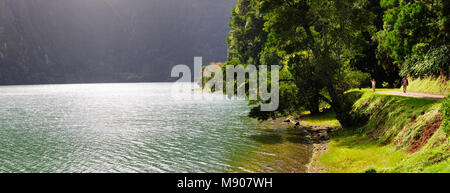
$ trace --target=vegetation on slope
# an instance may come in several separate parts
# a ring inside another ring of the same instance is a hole
[[[450,141],[448,135],[448,125],[442,123],[448,120],[448,98],[444,105],[439,101],[378,94],[365,91],[352,91],[346,94],[355,99],[353,104],[352,115],[361,119],[367,119],[366,123],[361,126],[350,128],[343,128],[334,133],[329,143],[329,150],[318,158],[320,165],[326,168],[328,172],[445,172],[450,172]],[[444,115],[438,111],[444,108]]]
[[[370,87],[370,79],[375,79],[378,83],[378,87],[401,87],[401,76],[415,77],[438,76],[445,78],[449,76],[449,34],[450,24],[448,8],[450,3],[442,0],[432,1],[352,0],[339,1],[335,0],[289,0],[285,1],[271,0],[238,0],[232,14],[230,25],[231,30],[228,39],[228,61],[224,64],[233,66],[240,65],[282,65],[281,69],[288,72],[281,74],[280,79],[290,79],[290,83],[280,82],[280,106],[276,112],[259,112],[257,107],[252,110],[251,116],[260,119],[265,119],[288,115],[295,111],[309,111],[314,114],[320,112],[320,105],[326,103],[333,109],[340,124],[348,127],[360,120],[354,120],[348,114],[351,109],[345,103],[344,91],[353,88]],[[419,88],[416,82],[412,82],[411,89]],[[429,92],[436,93],[434,84]],[[257,101],[250,104],[269,102],[267,101]]]
[[[425,78],[409,79],[409,84],[408,89],[409,91],[418,92],[422,92],[438,94],[442,94],[446,95],[450,94],[450,81],[441,81],[443,80],[438,78],[438,79],[431,77],[427,77]]]

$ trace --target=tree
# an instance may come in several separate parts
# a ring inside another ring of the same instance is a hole
[[[383,82],[387,82],[389,87],[395,87],[399,86],[400,82],[398,80],[400,79],[399,74],[399,67],[395,65],[392,65],[393,59],[383,52],[380,52],[378,49],[379,42],[376,35],[366,31],[362,34],[365,40],[361,42],[362,52],[354,57],[350,62],[350,66],[363,72],[370,74],[371,78]],[[383,30],[383,20],[384,10],[380,4],[380,0],[368,0],[367,4],[364,7],[366,10],[371,12],[375,16],[373,24],[377,31]],[[362,86],[369,86],[369,84],[365,84],[367,85]]]
[[[258,7],[258,11],[263,14],[267,21],[264,26],[276,43],[278,48],[284,51],[287,55],[288,64],[293,68],[294,79],[299,90],[305,91],[300,97],[314,100],[319,99],[329,103],[333,109],[337,114],[338,119],[343,126],[353,124],[348,115],[349,109],[344,96],[344,92],[346,87],[344,70],[346,62],[353,58],[362,50],[360,42],[365,41],[361,32],[365,31],[373,33],[375,29],[372,24],[373,15],[363,8],[366,1],[358,0],[329,0],[325,1],[319,0],[314,1],[308,0],[256,0]],[[325,90],[329,98],[325,96],[319,91]]]
[[[422,1],[392,0],[381,0],[381,6],[386,10],[383,17],[384,25],[383,30],[379,31],[377,35],[379,42],[378,50],[394,60],[394,65],[402,68],[401,75],[404,76],[409,75],[413,76],[434,75],[439,74],[444,75],[448,75],[449,66],[448,51],[449,44],[448,40],[449,24],[448,20],[449,14],[449,2],[445,0]]]
[[[267,32],[263,31],[263,26],[265,21],[261,15],[257,14],[256,10],[251,5],[252,0],[238,0],[237,5],[233,8],[232,13],[231,21],[229,25],[230,27],[229,37],[227,38],[228,52],[227,60],[231,61],[235,58],[241,64],[245,64],[260,65],[260,58],[262,50],[264,49],[267,37]]]

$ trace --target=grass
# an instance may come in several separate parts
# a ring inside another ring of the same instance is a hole
[[[336,114],[333,112],[327,112],[325,113],[305,116],[302,120],[301,125],[308,126],[316,125],[327,126],[335,128],[341,127],[339,122],[336,118]]]
[[[437,173],[437,172],[446,173],[450,172],[449,146],[448,141],[443,143],[436,147],[424,147],[421,151],[411,154],[398,148],[394,144],[382,145],[373,141],[369,136],[349,130],[345,130],[340,133],[335,134],[332,139],[328,144],[329,151],[318,157],[321,165],[327,168],[327,172],[336,173],[359,173],[371,170],[378,172],[383,172],[396,173],[400,172],[407,173],[414,172]],[[442,133],[437,133],[435,139],[443,138]],[[430,146],[437,140],[430,140]]]
[[[328,152],[323,153],[318,159],[318,164],[326,168],[328,172],[364,172],[368,170],[380,172],[450,172],[450,141],[448,136],[444,132],[442,127],[439,127],[439,118],[440,114],[438,110],[443,102],[430,100],[380,94],[365,90],[354,90],[346,93],[349,95],[358,96],[354,103],[352,112],[353,116],[365,116],[369,118],[365,125],[357,128],[341,128],[334,134],[328,144]],[[322,117],[312,117],[310,123],[315,123],[332,122],[332,114],[327,114]],[[433,132],[431,138],[425,132]]]
[[[373,93],[372,89],[366,88],[360,90],[358,89],[352,89],[345,92],[348,93],[355,92],[359,93],[363,93],[367,92],[369,93]],[[403,91],[402,88],[378,88],[377,87],[376,92],[389,91]],[[389,95],[387,94],[378,93],[376,94],[385,95]]]
[[[427,78],[409,79],[409,85],[407,88],[408,91],[415,92],[420,92],[437,94],[448,95],[450,94],[450,81],[447,80],[445,83],[442,83],[440,78],[439,78],[425,77]],[[376,91],[402,91],[402,88],[377,88]],[[347,92],[356,91],[372,91],[372,89],[364,89],[360,90],[356,89],[351,90]]]
[[[374,142],[368,136],[357,134],[356,132],[349,130],[345,131],[333,136],[332,140],[328,144],[328,151],[319,157],[319,161],[326,167],[328,172],[335,173],[348,173],[363,172],[375,168],[391,168],[396,166],[396,164],[407,158],[407,153],[398,150],[392,146],[380,146]]]
[[[399,96],[388,95],[368,92],[364,92],[361,98],[355,102],[354,106],[353,113],[359,116],[368,116],[370,119],[365,127],[361,129],[367,132],[372,132],[380,143],[390,140],[394,140],[401,145],[406,146],[411,142],[411,140],[429,121],[437,116],[437,110],[440,108],[441,102],[437,101]]]
[[[450,141],[447,136],[443,133],[442,129],[439,129],[433,136],[429,141],[426,146],[419,151],[413,154],[407,155],[409,157],[395,167],[382,170],[380,172],[413,172],[436,173],[450,173]]]
[[[372,92],[372,89],[368,88],[364,88],[360,90],[358,89],[352,89],[347,91],[346,93],[353,92]],[[398,91],[401,89],[397,88],[377,88],[376,91]]]
[[[442,83],[440,79],[433,78],[429,77],[425,78],[421,78],[415,80],[409,79],[409,84],[408,89],[409,91],[418,92],[423,92],[430,93],[447,95],[450,94],[450,81],[446,81],[445,83]]]

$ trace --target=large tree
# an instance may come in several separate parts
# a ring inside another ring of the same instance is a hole
[[[283,50],[287,55],[288,64],[292,66],[296,84],[299,90],[305,90],[308,92],[298,97],[314,99],[318,98],[325,101],[330,104],[333,109],[337,114],[337,117],[344,126],[352,124],[352,121],[348,115],[349,110],[344,97],[344,92],[347,88],[345,80],[345,68],[349,61],[362,51],[361,43],[365,41],[363,32],[375,33],[375,29],[372,24],[373,14],[363,8],[368,1],[360,0],[259,0],[255,0],[259,11],[267,21],[265,24],[265,29],[277,44],[278,48]],[[319,91],[325,90],[329,98],[325,96]]]
[[[230,28],[229,37],[227,38],[228,50],[228,55],[227,57],[228,61],[237,60],[237,63],[241,64],[245,64],[260,65],[260,59],[261,53],[265,46],[267,37],[267,32],[263,31],[263,26],[265,22],[261,15],[257,14],[256,10],[251,6],[252,0],[239,0],[234,8],[233,7],[231,21],[229,24]]]
[[[381,86],[383,82],[387,82],[389,87],[396,87],[400,85],[399,78],[399,67],[395,65],[392,65],[393,59],[384,52],[378,50],[379,41],[377,40],[376,34],[372,34],[368,32],[363,32],[363,35],[366,41],[367,42],[362,42],[363,51],[353,59],[351,60],[350,65],[355,68],[362,71],[370,74],[372,78],[381,83],[378,85]],[[375,17],[373,24],[377,31],[383,30],[383,20],[384,10],[380,4],[380,0],[368,0],[367,4],[365,4],[365,9],[373,13]]]

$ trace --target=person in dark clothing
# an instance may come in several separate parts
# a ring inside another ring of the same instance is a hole
[[[402,84],[403,88],[403,92],[406,93],[406,90],[409,83],[408,84],[408,79],[405,77],[403,77]]]

